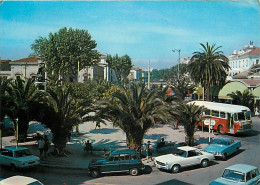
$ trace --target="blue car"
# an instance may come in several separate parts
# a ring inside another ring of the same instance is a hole
[[[222,177],[221,177],[210,183],[210,185],[256,185],[260,184],[260,176],[259,171],[257,167],[245,164],[236,164],[226,168],[223,173]]]
[[[215,138],[212,143],[203,149],[206,151],[210,153],[214,154],[215,158],[223,158],[221,159],[226,160],[228,156],[238,151],[241,146],[241,141],[234,141],[233,139],[225,138]]]

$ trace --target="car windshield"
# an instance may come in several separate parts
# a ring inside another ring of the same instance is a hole
[[[30,151],[27,149],[23,149],[25,150],[21,150],[15,151],[15,157],[23,157],[32,155]]]
[[[213,140],[212,144],[218,144],[223,145],[227,145],[227,141],[219,139],[214,139],[216,140]]]
[[[242,173],[237,171],[226,169],[223,174],[222,177],[228,179],[234,180],[235,181],[244,182],[244,173]]]
[[[175,154],[182,157],[186,157],[187,156],[187,152],[183,150],[178,149]]]
[[[248,111],[246,113],[245,111],[246,119],[247,120],[251,120],[251,113],[252,112]]]

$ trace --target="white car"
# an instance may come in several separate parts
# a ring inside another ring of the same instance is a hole
[[[154,162],[157,168],[162,169],[170,170],[174,173],[178,173],[181,169],[181,168],[190,166],[199,165],[199,164],[203,167],[207,167],[214,158],[214,155],[210,153],[200,150],[196,148],[187,146],[182,146],[184,147],[179,147],[177,148],[177,152],[174,154],[169,154],[156,157],[155,156]]]
[[[44,185],[39,181],[30,177],[20,176],[12,176],[14,177],[10,177],[5,179],[1,181],[0,180],[0,185]]]
[[[40,161],[39,157],[32,155],[28,148],[17,146],[19,147],[6,147],[2,149],[0,149],[0,164],[3,165],[10,166],[13,171],[17,170],[15,169],[18,168],[26,168],[35,166],[39,164],[40,162]]]

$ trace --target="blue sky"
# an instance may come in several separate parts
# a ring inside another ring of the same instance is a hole
[[[38,36],[47,37],[50,32],[57,32],[60,28],[69,27],[88,30],[92,37],[97,43],[97,50],[102,53],[115,54],[123,55],[128,54],[132,59],[134,65],[147,70],[148,61],[151,60],[151,67],[159,69],[172,67],[178,63],[178,53],[173,53],[171,49],[181,49],[181,58],[191,56],[194,51],[199,51],[201,47],[199,44],[208,42],[211,44],[216,43],[217,46],[222,46],[221,50],[227,55],[233,52],[234,49],[239,50],[244,46],[249,44],[249,41],[254,41],[254,45],[260,47],[260,4],[255,0],[249,1],[136,1],[132,2],[128,1],[83,1],[79,2],[59,1],[54,2],[46,1],[4,1],[0,6],[0,53],[2,59],[10,59],[14,60],[27,57],[31,53],[30,46]]]

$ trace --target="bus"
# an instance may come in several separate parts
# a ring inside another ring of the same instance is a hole
[[[225,133],[235,134],[245,132],[252,130],[253,125],[251,117],[251,112],[249,108],[245,106],[236,105],[230,104],[220,103],[204,101],[191,101],[193,102],[189,102],[189,104],[194,104],[198,106],[203,106],[207,109],[199,116],[203,117],[203,121],[199,122],[199,126],[204,127],[209,127],[214,130],[217,131],[221,134],[227,134]]]

